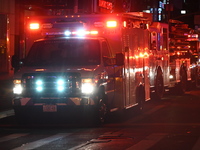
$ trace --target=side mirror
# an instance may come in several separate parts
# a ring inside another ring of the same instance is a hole
[[[13,55],[11,59],[11,64],[13,68],[19,68],[20,64],[18,63],[20,62],[18,57],[15,55]]]
[[[111,64],[111,62],[109,58],[104,56],[103,59],[104,65],[106,66],[110,66]]]
[[[116,64],[117,66],[121,66],[124,65],[124,59],[125,61],[124,54],[122,53],[117,53],[116,56]]]

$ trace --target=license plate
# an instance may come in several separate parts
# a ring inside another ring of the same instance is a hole
[[[43,105],[43,112],[57,112],[57,106],[55,105]]]

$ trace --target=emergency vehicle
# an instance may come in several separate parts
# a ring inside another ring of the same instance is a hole
[[[14,94],[13,104],[15,112],[17,118],[24,119],[30,119],[29,115],[36,114],[42,115],[47,113],[56,114],[61,114],[65,116],[72,116],[77,113],[91,112],[88,114],[93,114],[97,122],[104,122],[106,114],[112,112],[125,110],[136,106],[139,110],[143,109],[144,102],[151,99],[151,93],[154,93],[156,99],[160,99],[163,96],[165,88],[169,83],[169,61],[168,38],[168,25],[160,23],[152,23],[150,14],[135,12],[136,13],[104,14],[76,15],[47,17],[28,18],[26,26],[31,28],[26,32],[26,42],[28,51],[25,59],[20,62],[20,68],[14,77],[14,86],[13,90]],[[18,61],[13,57],[13,67],[18,67]],[[72,113],[65,113],[70,111]]]
[[[176,92],[183,93],[187,90],[189,90],[192,83],[195,83],[196,87],[198,87],[199,69],[198,65],[199,61],[199,45],[198,34],[193,34],[193,30],[192,29],[188,27],[188,25],[182,22],[175,20],[170,20],[170,25],[171,31],[169,32],[170,34],[170,41],[169,45],[170,55],[170,83],[169,87],[176,87]]]
[[[194,84],[193,84],[196,88],[200,88],[200,43],[198,34],[192,33],[190,34],[188,34],[188,38],[187,40],[189,43],[189,51],[191,55],[190,54],[191,60],[191,67],[190,65],[191,73],[191,78]]]

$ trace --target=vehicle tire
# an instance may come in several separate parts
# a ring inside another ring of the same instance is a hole
[[[87,109],[88,108],[87,107],[91,107],[89,106],[90,105],[86,106],[86,108],[84,111],[83,116],[84,114],[83,120],[84,118],[84,122],[86,122],[86,124],[100,125],[104,123],[106,119],[108,111],[107,104],[107,95],[105,94],[105,90],[103,86],[99,88],[99,91],[97,95],[96,94],[95,107],[94,105],[93,109]]]
[[[105,88],[106,87],[102,86],[99,88],[99,92],[97,97],[98,97],[96,113],[95,117],[95,121],[97,124],[101,124],[105,122],[108,110],[107,105],[107,95],[105,93]]]
[[[140,85],[141,86],[137,87],[136,92],[136,97],[138,104],[138,109],[136,109],[140,112],[142,112],[144,108],[145,98],[145,91],[144,86]]]
[[[96,122],[97,124],[101,124],[105,122],[106,117],[107,113],[107,107],[104,101],[102,100],[104,99],[100,99],[97,106]]]
[[[155,81],[155,92],[153,96],[153,99],[156,100],[161,100],[162,96],[163,98],[164,92],[164,85],[162,71],[160,70],[158,70],[157,75]]]
[[[83,115],[82,119],[83,118],[82,122],[86,125],[100,125],[104,123],[106,119],[107,113],[107,107],[104,101],[102,100],[104,99],[99,99],[97,102],[96,107],[95,105],[92,109],[89,105],[87,106],[85,106],[83,114]]]

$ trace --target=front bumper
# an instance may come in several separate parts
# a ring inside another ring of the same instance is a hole
[[[38,98],[40,99],[34,98],[14,98],[13,101],[13,107],[15,111],[15,113],[28,113],[32,114],[39,113],[49,113],[53,114],[54,113],[65,114],[65,115],[69,113],[80,113],[90,109],[94,109],[96,105],[95,99],[94,99],[87,97],[81,97],[83,98],[78,97],[75,97],[71,98]]]
[[[45,118],[45,120],[49,118],[50,120],[59,119],[59,120],[71,118],[72,119],[76,119],[81,117],[83,118],[86,116],[93,116],[95,113],[97,109],[97,105],[96,105],[94,100],[90,98],[56,98],[35,99],[33,98],[16,98],[14,99],[13,100],[13,108],[15,112],[15,116],[16,116],[18,120],[19,118],[25,120],[32,120],[41,118]]]
[[[13,101],[13,105],[16,106],[35,106],[48,104],[59,105],[68,105],[72,106],[89,105],[95,105],[96,101],[95,98],[87,97],[74,97],[64,98],[54,97],[56,98],[51,97],[47,98],[49,97],[39,98],[27,98],[29,97],[22,98],[18,97],[20,98],[14,98]]]

